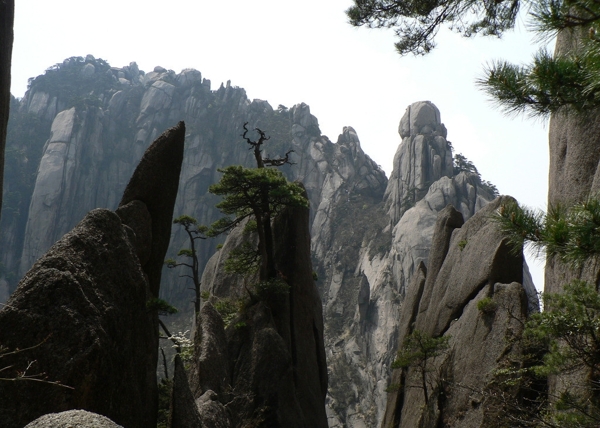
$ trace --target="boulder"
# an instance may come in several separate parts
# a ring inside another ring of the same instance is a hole
[[[69,233],[53,246],[29,271],[0,313],[0,343],[9,350],[23,350],[17,354],[2,359],[2,363],[12,368],[3,372],[4,376],[18,378],[23,371],[45,382],[23,380],[16,382],[0,382],[0,419],[5,427],[21,427],[38,417],[47,413],[80,408],[104,415],[127,427],[149,426],[155,418],[155,400],[148,400],[148,392],[156,388],[156,380],[150,376],[147,352],[150,343],[154,343],[155,332],[146,307],[148,285],[134,249],[118,216],[109,210],[99,209],[91,212]]]
[[[26,428],[87,428],[91,427],[98,428],[122,428],[122,426],[115,423],[106,417],[93,413],[82,410],[72,410],[59,413],[54,413],[45,415],[26,425]]]

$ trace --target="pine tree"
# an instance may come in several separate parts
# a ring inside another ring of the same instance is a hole
[[[224,197],[222,201],[216,205],[227,217],[222,218],[211,225],[208,235],[214,236],[231,230],[247,218],[252,218],[258,237],[258,248],[256,252],[259,263],[259,275],[260,281],[267,281],[276,278],[277,274],[274,255],[274,240],[271,221],[285,206],[297,206],[308,207],[308,201],[304,195],[304,188],[297,183],[291,183],[283,175],[281,171],[270,167],[277,167],[291,163],[289,156],[292,151],[288,151],[284,157],[271,159],[262,157],[262,146],[269,139],[264,131],[254,128],[258,135],[258,140],[251,140],[248,136],[249,131],[245,122],[242,136],[253,152],[256,163],[256,168],[248,168],[237,165],[230,166],[219,170],[223,175],[220,181],[209,188],[210,193]],[[248,259],[247,251],[243,256]]]
[[[502,61],[493,62],[485,71],[485,77],[477,82],[497,103],[501,108],[510,113],[526,113],[533,116],[546,116],[567,105],[577,112],[585,112],[600,105],[600,37],[596,35],[599,29],[600,11],[600,2],[593,0],[535,0],[525,3],[519,0],[478,1],[473,0],[354,0],[354,5],[346,11],[352,25],[379,28],[393,28],[400,40],[396,44],[397,51],[402,55],[410,54],[425,55],[435,47],[435,37],[443,24],[467,37],[476,34],[499,36],[514,27],[517,17],[522,6],[527,6],[530,26],[544,40],[553,37],[560,31],[573,30],[578,32],[581,43],[577,50],[554,56],[543,49],[536,54],[529,65],[521,66]]]

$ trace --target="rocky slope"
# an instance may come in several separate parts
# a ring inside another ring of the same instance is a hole
[[[429,337],[447,339],[447,349],[442,349],[437,357],[430,359],[428,370],[421,370],[417,365],[395,370],[382,428],[401,427],[437,427],[444,426],[478,427],[507,426],[506,405],[493,390],[499,368],[520,368],[517,364],[523,364],[525,351],[519,341],[529,310],[537,309],[529,298],[523,283],[523,254],[513,254],[489,216],[509,198],[504,197],[494,200],[465,223],[462,215],[450,205],[441,211],[436,223],[428,268],[421,264],[409,287],[400,316],[398,342],[402,346],[406,339],[417,333]],[[519,388],[502,392],[512,397],[519,396]]]
[[[335,143],[320,133],[318,122],[306,104],[274,109],[265,101],[248,99],[243,89],[226,84],[213,91],[210,82],[195,70],[184,70],[178,74],[160,67],[146,74],[133,63],[123,68],[111,67],[104,61],[88,56],[68,59],[32,81],[29,91],[21,101],[12,100],[18,113],[11,117],[8,144],[10,159],[5,188],[9,195],[0,226],[0,300],[13,290],[18,279],[45,250],[96,206],[115,209],[127,180],[150,141],[175,122],[186,120],[186,147],[174,215],[190,214],[206,225],[219,217],[213,196],[207,193],[208,186],[219,179],[218,168],[232,164],[252,165],[252,158],[240,136],[244,122],[264,130],[271,136],[265,155],[278,156],[292,148],[294,165],[283,168],[288,178],[302,180],[311,203],[310,224],[313,264],[322,301],[330,388],[327,403],[329,426],[374,427],[383,419],[391,364],[397,345],[398,324],[407,287],[420,262],[427,262],[437,213],[450,203],[467,219],[494,197],[476,175],[452,170],[452,150],[437,109],[430,101],[412,104],[399,124],[401,141],[389,183],[383,171],[363,152],[355,129],[345,127]],[[161,296],[189,315],[192,309],[189,286],[176,271],[164,270]],[[188,246],[184,232],[174,228],[168,256]],[[201,269],[213,253],[217,242],[209,240],[199,246]],[[205,274],[223,275],[217,257]]]

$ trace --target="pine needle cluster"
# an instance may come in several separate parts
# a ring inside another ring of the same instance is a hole
[[[561,261],[573,267],[578,267],[588,260],[596,258],[600,255],[600,199],[591,197],[568,208],[560,204],[549,207],[546,213],[541,211],[519,206],[515,201],[501,205],[493,219],[498,223],[501,230],[505,233],[510,245],[517,251],[528,245],[538,253],[551,257],[557,256]]]

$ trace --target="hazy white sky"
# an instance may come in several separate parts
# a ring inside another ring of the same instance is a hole
[[[398,123],[409,103],[428,99],[438,106],[455,150],[474,162],[484,178],[496,184],[501,193],[511,195],[529,206],[545,209],[548,165],[547,123],[505,116],[474,85],[486,62],[499,58],[526,63],[538,46],[532,43],[533,35],[523,31],[505,36],[502,40],[477,38],[465,39],[446,31],[439,33],[437,50],[425,57],[399,57],[394,50],[394,34],[390,31],[352,28],[343,12],[352,4],[351,0],[305,0],[301,2],[282,0],[172,0],[168,2],[132,0],[52,0],[18,0],[15,9],[15,37],[12,66],[12,94],[21,98],[25,92],[28,78],[42,74],[46,68],[68,57],[91,54],[119,67],[134,61],[147,73],[157,65],[180,72],[183,68],[195,68],[212,81],[214,89],[227,80],[246,89],[249,97],[268,100],[273,107],[306,102],[318,120],[323,133],[335,142],[344,125],[356,128],[364,151],[390,174],[394,154],[400,141],[397,131]],[[537,284],[541,279],[541,261],[532,268]]]

